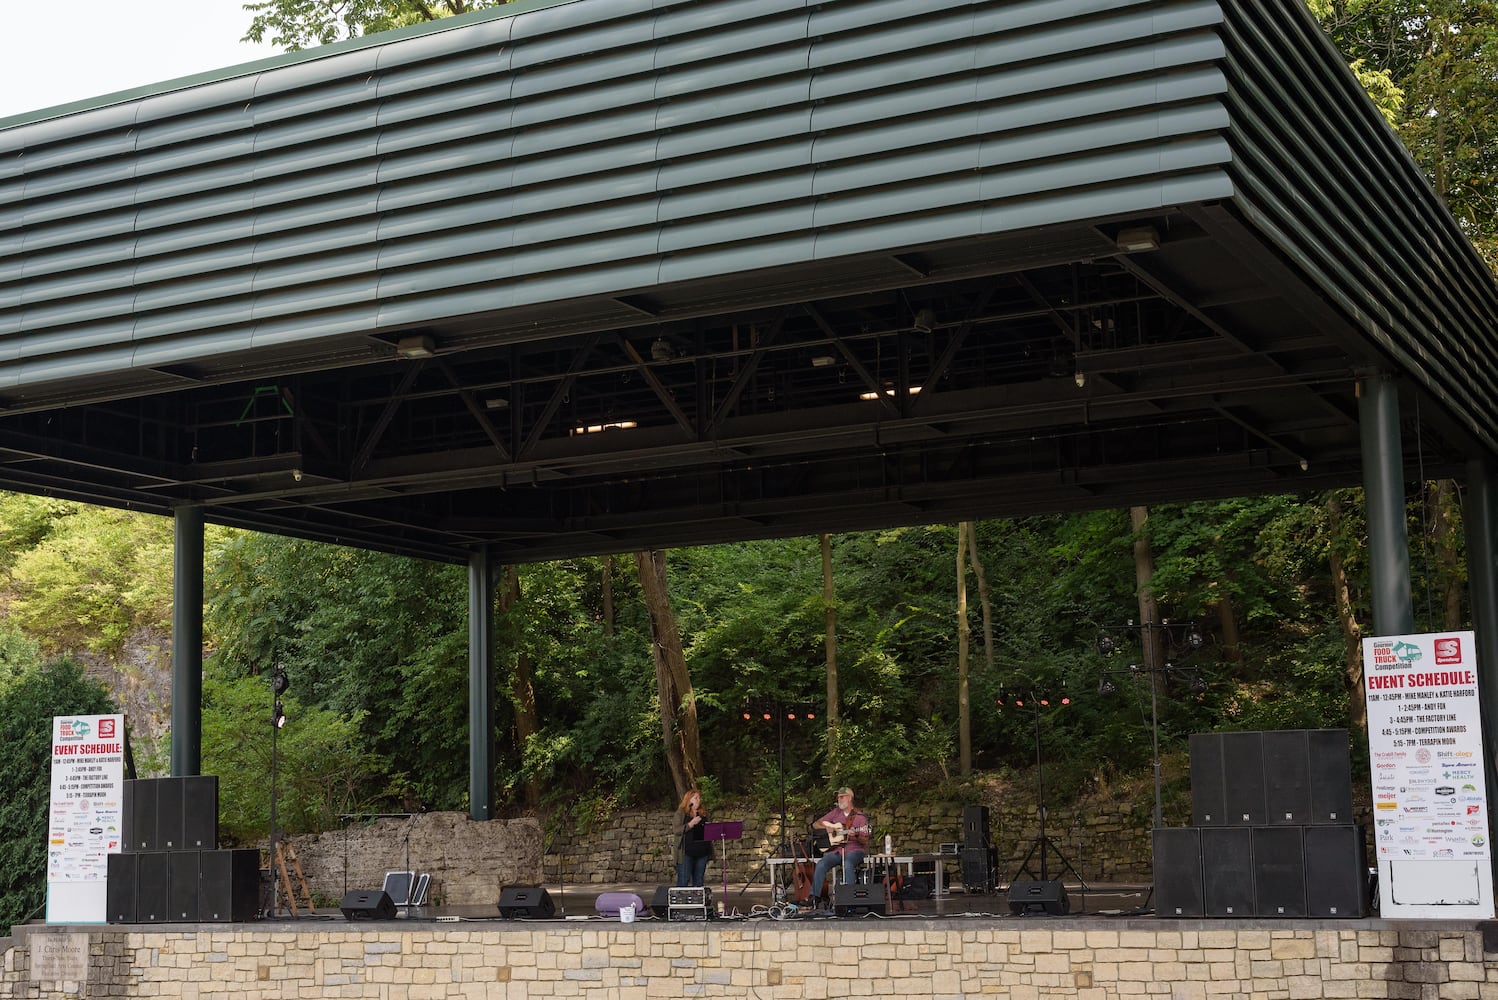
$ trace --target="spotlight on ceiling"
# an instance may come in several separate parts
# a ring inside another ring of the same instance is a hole
[[[836,362],[836,358],[831,355],[817,355],[810,358],[810,364],[816,368],[820,368],[833,366]]]
[[[1120,251],[1128,253],[1144,252],[1156,250],[1160,247],[1159,235],[1153,227],[1147,226],[1125,228],[1120,231],[1117,238],[1117,246]]]
[[[396,345],[397,354],[404,358],[413,359],[429,358],[435,355],[435,342],[432,337],[424,335],[404,337],[399,339]]]
[[[650,350],[652,359],[657,362],[664,362],[672,360],[676,357],[676,352],[672,345],[663,337],[658,337],[652,342]]]

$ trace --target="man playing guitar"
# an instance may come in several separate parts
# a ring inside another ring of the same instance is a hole
[[[830,895],[825,883],[831,868],[840,861],[843,866],[843,882],[850,885],[855,879],[857,869],[865,857],[871,830],[868,817],[853,805],[854,792],[851,788],[845,786],[838,789],[836,795],[837,805],[825,815],[813,823],[813,829],[826,831],[833,847],[817,862],[812,881],[812,890],[825,898]]]

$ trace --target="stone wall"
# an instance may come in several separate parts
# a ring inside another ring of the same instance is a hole
[[[315,898],[337,901],[346,890],[380,888],[386,872],[410,869],[433,874],[430,901],[446,905],[495,904],[504,885],[543,882],[541,863],[542,833],[539,822],[532,818],[475,822],[462,813],[423,813],[404,819],[386,818],[367,823],[352,823],[341,830],[289,838]]]
[[[568,883],[658,883],[672,880],[672,811],[620,811],[589,832],[559,833],[544,861],[547,881],[558,882],[565,866]],[[1148,816],[1153,809],[1123,798],[1048,811],[1046,833],[1052,844],[1086,880],[1145,883],[1152,877]],[[875,827],[875,842],[881,849],[885,832],[891,835],[896,852],[934,853],[940,844],[961,842],[962,802],[896,804],[889,808],[867,807]],[[1038,819],[1032,796],[990,804],[990,828],[1003,879],[1016,871],[1039,836]],[[728,803],[714,810],[715,819],[740,819],[745,823],[743,839],[728,845],[729,882],[743,882],[779,844],[779,816],[757,816],[750,804]],[[815,815],[788,815],[787,826],[802,837]],[[1053,875],[1059,871],[1059,861],[1053,849],[1047,857]],[[712,866],[713,878],[721,878],[721,867]],[[1038,870],[1038,853],[1031,864]]]
[[[821,1000],[867,994],[958,998],[981,994],[1089,1000],[1161,995],[1190,1000],[1224,997],[1498,1000],[1498,966],[1481,930],[1466,926],[1359,921],[1353,927],[1307,922],[1178,922],[1142,920],[1013,918],[997,920],[842,920],[693,925],[613,922],[440,925],[314,923],[295,929],[258,925],[185,927],[178,929],[21,927],[3,955],[0,1000],[76,997],[267,1000],[333,996],[377,1000],[431,1000],[549,996],[636,998],[699,996]]]

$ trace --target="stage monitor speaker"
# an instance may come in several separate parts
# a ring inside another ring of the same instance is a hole
[[[1281,730],[1262,733],[1267,823],[1271,825],[1304,825],[1310,822],[1311,806],[1308,730]]]
[[[397,912],[396,907],[388,894],[382,889],[352,890],[344,896],[340,904],[340,909],[347,920],[395,919]]]
[[[1010,911],[1015,914],[1027,914],[1044,913],[1050,915],[1064,915],[1069,913],[1069,897],[1063,884],[1058,880],[1043,881],[1015,880],[1010,885],[1007,898]]]
[[[987,849],[990,845],[990,829],[989,810],[986,805],[973,805],[964,807],[962,831],[963,835],[962,840],[964,847],[968,849]]]
[[[1220,826],[1226,824],[1223,782],[1223,742],[1221,733],[1198,733],[1190,735],[1190,781],[1192,798],[1193,826]]]
[[[136,920],[143,923],[164,922],[169,919],[169,853],[160,851],[140,852],[137,857],[137,873]]]
[[[1304,849],[1308,916],[1316,917],[1365,917],[1369,908],[1369,882],[1367,868],[1364,828],[1358,824],[1308,826],[1304,832]]]
[[[199,852],[199,920],[206,922],[247,922],[255,919],[258,906],[259,878],[259,851],[255,849],[221,849]]]
[[[934,873],[917,873],[905,877],[899,885],[894,894],[894,898],[902,900],[922,900],[930,898],[934,891]]]
[[[1203,909],[1208,917],[1249,917],[1254,915],[1254,888],[1252,854],[1252,831],[1246,827],[1213,827],[1200,829]]]
[[[834,891],[834,912],[838,917],[861,916],[869,914],[887,915],[888,910],[887,893],[884,885],[878,883],[868,884],[856,883],[850,884],[844,883],[838,885]]]
[[[1153,881],[1155,915],[1162,918],[1199,917],[1204,915],[1201,839],[1201,831],[1193,827],[1183,828],[1158,828],[1153,831]]]
[[[521,886],[510,886],[503,889],[497,906],[503,919],[545,919],[554,917],[556,908],[545,887]]]
[[[155,851],[161,849],[157,832],[157,779],[134,779],[125,782],[122,800],[122,815],[125,825],[125,845],[127,850],[134,852]]]
[[[168,851],[168,901],[167,920],[174,922],[194,922],[198,921],[199,869],[199,851]]]
[[[651,913],[656,919],[669,920],[669,894],[672,887],[668,885],[657,885],[650,906]]]
[[[963,848],[961,856],[961,872],[964,891],[968,893],[991,893],[995,887],[995,876],[991,848]]]
[[[1309,769],[1311,804],[1311,823],[1347,825],[1354,816],[1352,810],[1351,772],[1348,730],[1343,729],[1309,730],[1308,737]]]
[[[1224,812],[1226,825],[1249,826],[1267,825],[1267,817],[1264,778],[1263,747],[1263,734],[1259,732],[1230,732],[1222,734],[1224,798]]]
[[[152,779],[157,783],[157,832],[159,849],[169,851],[183,849],[183,810],[185,778],[178,777]]]
[[[1255,912],[1259,917],[1294,917],[1307,915],[1303,827],[1290,827],[1261,827],[1253,829],[1253,845]]]
[[[139,855],[132,853],[116,853],[107,855],[106,923],[136,923],[137,871],[137,860]]]
[[[182,801],[183,823],[181,837],[181,848],[191,850],[215,850],[218,846],[218,778],[215,774],[182,777]]]

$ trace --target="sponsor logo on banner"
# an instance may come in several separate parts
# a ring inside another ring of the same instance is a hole
[[[1439,786],[1435,788],[1435,794],[1443,796],[1451,796],[1455,794],[1456,790],[1454,786]]]
[[[1461,640],[1456,637],[1444,637],[1434,641],[1435,661],[1437,665],[1446,665],[1457,664],[1462,661]]]
[[[116,734],[116,720],[109,718],[104,718],[99,721],[98,734],[100,738],[113,738]]]
[[[1429,750],[1422,747],[1416,751],[1416,759],[1419,763],[1424,764],[1431,762],[1431,754]]]

